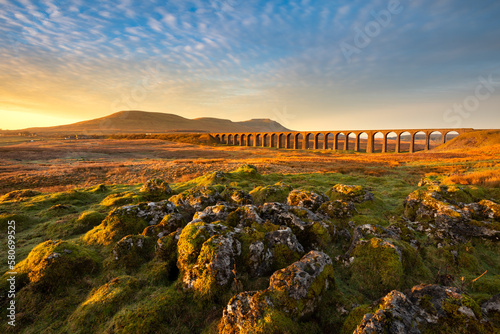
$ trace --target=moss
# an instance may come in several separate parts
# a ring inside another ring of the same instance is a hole
[[[92,291],[84,302],[80,304],[68,319],[68,331],[75,333],[91,333],[102,332],[104,324],[123,306],[129,304],[137,290],[142,286],[136,278],[129,276],[121,276],[113,279],[97,289]]]
[[[352,334],[361,322],[365,314],[372,314],[376,312],[376,308],[372,305],[365,304],[355,308],[350,312],[345,321],[342,327],[341,334]]]
[[[100,205],[108,207],[113,206],[122,206],[124,205],[133,203],[138,202],[139,198],[139,196],[132,192],[126,192],[122,193],[114,193],[109,195],[100,202]]]
[[[255,204],[262,204],[272,202],[276,202],[285,203],[289,194],[292,189],[292,187],[281,182],[276,183],[276,184],[268,186],[261,186],[257,187],[250,192],[250,194],[253,198]]]
[[[2,196],[0,196],[0,202],[15,201],[23,200],[24,199],[33,197],[41,194],[40,192],[29,189],[25,189],[23,190],[18,190],[12,191]]]
[[[428,313],[432,315],[436,315],[437,313],[437,311],[435,307],[432,302],[431,303],[432,297],[429,295],[423,295],[419,300],[419,306]]]
[[[393,245],[378,238],[373,238],[368,241],[359,244],[354,250],[352,254],[355,258],[351,266],[351,274],[352,272],[351,282],[357,289],[372,298],[376,298],[392,290],[400,288],[403,282],[404,269],[397,252]]]
[[[122,266],[129,270],[136,268],[152,259],[154,253],[155,243],[155,239],[153,238],[141,235],[130,235],[124,237],[114,245],[112,253],[114,261],[118,266]]]
[[[170,196],[173,192],[168,183],[163,180],[158,178],[150,179],[140,188],[140,193],[142,197],[146,200],[153,201],[158,201],[166,199]]]
[[[89,244],[93,244],[108,245],[119,240],[127,235],[141,233],[148,225],[146,221],[142,218],[137,217],[137,213],[136,210],[129,210],[126,208],[119,208],[112,211],[102,222],[102,223],[86,233],[82,240]]]
[[[302,256],[302,254],[291,250],[287,245],[281,244],[276,244],[273,249],[273,261],[272,270],[278,270],[283,268],[299,260]]]
[[[214,321],[215,316],[220,317],[221,309],[209,304],[201,304],[197,301],[192,299],[189,295],[179,290],[173,285],[169,287],[150,288],[143,291],[141,298],[137,298],[135,303],[129,304],[121,308],[106,325],[104,333],[151,333],[182,334],[199,333],[204,328]]]
[[[472,298],[465,295],[461,299],[451,298],[445,299],[441,305],[447,316],[441,318],[436,325],[432,325],[427,328],[427,332],[438,330],[449,333],[479,333],[483,334],[492,333],[494,330],[490,322],[481,322],[480,319],[482,318],[481,311],[479,307]],[[459,309],[462,307],[466,307],[472,309],[476,318],[472,318],[464,314]]]
[[[83,275],[92,273],[98,270],[98,259],[96,255],[84,248],[71,242],[59,240],[55,241],[49,240],[38,245],[29,253],[28,257],[16,266],[16,270],[21,274],[27,274],[30,283],[40,291],[52,291],[65,284],[72,284]]]

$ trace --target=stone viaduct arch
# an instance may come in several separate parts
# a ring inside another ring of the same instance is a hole
[[[318,149],[348,150],[361,151],[362,146],[367,153],[374,153],[377,140],[378,152],[386,153],[392,151],[399,153],[402,151],[402,136],[409,139],[409,153],[413,153],[420,150],[426,151],[430,149],[431,136],[441,135],[440,144],[444,143],[448,140],[447,135],[451,133],[457,133],[458,135],[475,130],[471,128],[450,128],[448,129],[401,129],[379,130],[359,130],[337,131],[304,131],[274,132],[256,132],[248,133],[244,132],[224,133],[213,133],[209,134],[219,143],[234,146],[271,147],[282,149]],[[395,146],[394,150],[389,150],[388,140],[395,140]],[[354,139],[354,142],[350,142],[348,138]]]

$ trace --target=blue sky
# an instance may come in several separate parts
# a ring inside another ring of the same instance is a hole
[[[117,111],[131,109],[173,113],[191,118],[212,116],[239,121],[254,118],[272,118],[290,128],[301,130],[444,127],[498,128],[500,124],[500,3],[496,1],[425,0],[355,1],[256,1],[224,0],[202,1],[64,1],[0,0],[0,112],[3,129],[68,123],[107,115]]]

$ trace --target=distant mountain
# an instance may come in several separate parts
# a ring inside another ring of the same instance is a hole
[[[290,131],[277,122],[267,119],[255,119],[239,122],[235,122],[226,119],[212,118],[205,118],[189,119],[173,114],[139,111],[121,111],[105,117],[89,120],[67,125],[48,127],[31,128],[23,130],[40,134],[105,134],[128,133],[150,133],[183,132],[252,132],[277,131]]]

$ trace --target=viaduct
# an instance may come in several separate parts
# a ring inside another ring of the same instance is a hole
[[[475,130],[471,128],[448,128],[446,129],[409,129],[387,130],[360,130],[338,131],[311,131],[301,132],[297,131],[279,132],[244,132],[222,133],[211,133],[210,135],[217,140],[218,143],[236,146],[269,147],[273,147],[289,149],[328,149],[331,147],[335,150],[353,150],[359,152],[361,140],[366,140],[366,153],[373,153],[375,145],[375,137],[382,139],[382,153],[388,152],[388,139],[395,139],[395,152],[401,152],[401,142],[402,138],[409,138],[409,153],[415,152],[415,139],[422,139],[425,134],[425,143],[424,150],[430,150],[430,141],[431,135],[441,135],[441,144],[446,142],[448,134],[453,133],[460,135]]]

